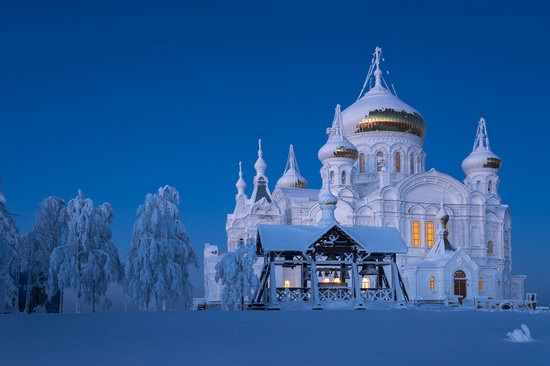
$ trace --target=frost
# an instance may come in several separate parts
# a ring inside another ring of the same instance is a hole
[[[133,230],[132,244],[125,268],[126,278],[125,287],[128,304],[142,310],[164,310],[168,307],[179,306],[190,309],[192,303],[191,286],[188,269],[189,264],[197,265],[197,256],[189,244],[189,239],[184,226],[180,220],[178,206],[180,197],[178,191],[169,185],[160,188],[156,194],[146,194],[145,203],[138,208],[136,221]]]
[[[0,314],[13,311],[17,308],[17,302],[18,292],[15,280],[19,265],[18,257],[16,251],[19,240],[19,232],[15,224],[14,216],[7,211],[6,204],[6,200],[4,195],[0,190]]]
[[[50,297],[56,289],[63,290],[71,288],[75,291],[75,310],[78,314],[81,310],[80,303],[82,296],[95,312],[97,303],[107,306],[111,303],[105,296],[107,289],[111,282],[120,280],[122,272],[117,250],[111,239],[112,235],[110,226],[113,218],[113,209],[107,202],[95,208],[92,199],[85,198],[80,190],[77,197],[69,201],[65,211],[66,229],[66,235],[64,244],[54,249],[50,259],[50,279],[49,287]]]
[[[257,259],[254,241],[249,239],[246,244],[240,242],[236,251],[227,253],[216,266],[216,274],[215,278],[222,286],[221,302],[223,310],[236,310],[244,308],[244,303],[246,299],[251,300],[254,292],[258,285],[258,279],[254,272],[253,266]]]

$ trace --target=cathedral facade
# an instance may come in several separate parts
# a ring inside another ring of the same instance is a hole
[[[406,253],[397,255],[397,266],[409,299],[418,302],[440,302],[456,296],[465,301],[476,299],[498,300],[523,298],[525,276],[512,274],[511,247],[512,222],[508,206],[502,202],[499,192],[501,159],[491,150],[485,119],[479,120],[472,151],[462,162],[464,177],[462,182],[435,169],[425,170],[426,155],[423,149],[426,125],[421,114],[396,96],[385,82],[381,68],[381,50],[377,47],[361,98],[342,111],[337,105],[332,126],[327,131],[328,139],[318,152],[323,186],[319,189],[310,188],[300,172],[292,145],[290,149],[286,168],[271,192],[260,140],[251,196],[246,195],[246,185],[240,168],[234,212],[227,215],[226,227],[228,251],[234,251],[240,242],[257,238],[258,225],[262,224],[316,226],[323,219],[319,196],[328,189],[337,199],[334,218],[341,227],[390,227],[398,230],[407,247]],[[204,250],[205,300],[209,303],[219,302],[220,289],[215,280],[215,266],[223,255],[215,245],[206,244]],[[281,280],[284,286],[294,280],[281,272]],[[262,261],[260,257],[256,270],[261,271]]]

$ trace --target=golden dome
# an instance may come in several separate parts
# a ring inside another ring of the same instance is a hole
[[[423,137],[425,133],[425,122],[421,115],[417,113],[411,113],[403,111],[396,111],[392,109],[386,109],[384,110],[375,110],[371,111],[361,120],[357,123],[355,133],[369,132],[374,131],[381,131],[404,132]]]

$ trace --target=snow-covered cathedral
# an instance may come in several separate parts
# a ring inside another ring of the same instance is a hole
[[[236,185],[235,210],[227,216],[226,226],[228,251],[235,251],[241,241],[258,240],[258,228],[267,225],[280,225],[284,233],[284,227],[321,226],[327,205],[326,194],[334,196],[333,219],[345,232],[352,233],[351,228],[378,227],[397,229],[406,247],[405,252],[393,251],[401,282],[409,299],[418,302],[442,302],[454,297],[469,301],[476,299],[500,300],[523,299],[525,275],[512,275],[511,246],[512,222],[508,206],[502,202],[499,192],[501,159],[491,150],[485,119],[479,120],[472,151],[461,163],[465,176],[462,182],[435,169],[426,170],[423,146],[427,124],[419,112],[398,98],[383,78],[381,50],[377,47],[365,84],[358,100],[342,111],[337,105],[331,128],[327,129],[328,138],[317,154],[322,164],[320,171],[323,183],[321,189],[308,188],[308,181],[301,175],[292,144],[284,173],[271,191],[260,141],[251,196],[247,195],[241,167]],[[205,301],[213,304],[220,300],[220,289],[215,280],[215,267],[223,255],[215,245],[205,244],[204,253]],[[275,272],[278,278],[270,285],[282,288],[296,288],[307,283],[284,265]],[[362,289],[372,288],[383,281],[370,281],[367,267],[362,271],[354,270]],[[346,277],[333,278],[336,271],[320,271],[316,279],[320,284],[346,281]],[[256,262],[258,276],[262,272],[265,257]]]

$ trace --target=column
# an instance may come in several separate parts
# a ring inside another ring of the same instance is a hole
[[[354,289],[355,309],[358,310],[364,310],[366,309],[365,304],[361,295],[361,283],[359,277],[358,271],[357,264],[354,260],[352,264],[352,280]]]

